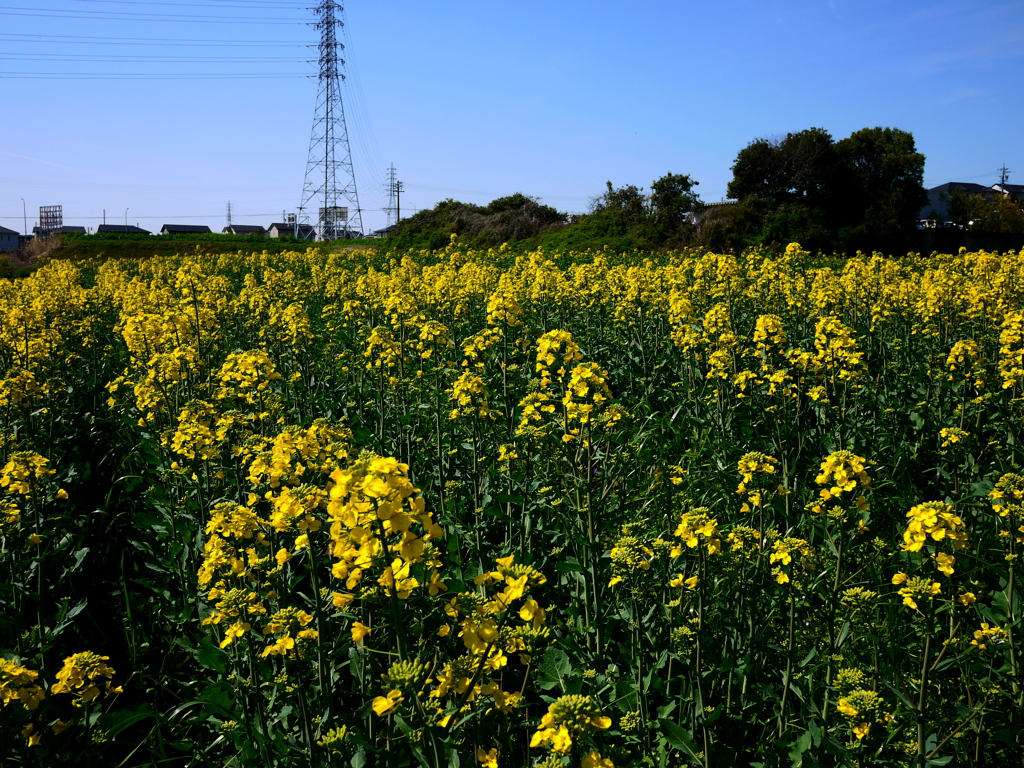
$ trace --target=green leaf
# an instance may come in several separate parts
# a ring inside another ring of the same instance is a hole
[[[809,724],[808,731],[811,735],[814,746],[819,746],[822,738],[822,731],[815,721],[812,720]]]
[[[803,761],[803,755],[811,746],[813,739],[812,732],[809,730],[803,733],[796,742],[793,747],[787,754],[792,763],[793,768],[801,768]]]
[[[616,703],[625,711],[635,711],[637,708],[637,690],[631,679],[621,679],[616,685]],[[659,709],[659,716],[666,717],[676,705],[673,703],[667,707],[670,711],[662,713]]]
[[[74,560],[68,569],[73,572],[79,569],[90,550],[87,546],[75,552],[73,556]]]
[[[683,752],[696,760],[699,760],[698,754],[699,750],[693,739],[692,734],[675,723],[666,719],[659,719],[658,722],[667,741],[675,748]]]
[[[678,703],[674,701],[662,707],[659,707],[657,711],[659,719],[663,719],[668,717],[675,709]]]
[[[585,571],[576,559],[577,558],[570,557],[556,563],[555,564],[555,569],[561,572],[570,573],[576,572],[581,573]]]
[[[212,639],[209,635],[204,635],[199,641],[198,647],[194,649],[196,661],[205,668],[216,672],[222,675],[226,673],[228,666],[228,654],[214,643]]]
[[[565,679],[572,671],[571,663],[566,653],[560,649],[552,647],[546,651],[538,669],[538,683],[542,690],[549,690],[557,686],[565,693]]]
[[[835,644],[836,649],[840,649],[849,635],[851,628],[851,622],[845,621]]]

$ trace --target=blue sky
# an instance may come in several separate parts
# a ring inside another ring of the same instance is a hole
[[[771,0],[721,2],[560,0],[495,3],[464,0],[345,2],[345,106],[366,230],[385,225],[387,167],[393,163],[404,186],[403,215],[450,197],[479,204],[518,190],[566,211],[584,211],[608,181],[645,187],[666,172],[689,173],[705,202],[723,199],[737,153],[752,139],[822,126],[838,140],[863,127],[890,126],[910,131],[926,158],[926,187],[954,180],[993,184],[1003,163],[1011,170],[1010,182],[1024,183],[1024,0],[983,0],[786,2]],[[61,204],[66,225],[126,222],[156,231],[165,223],[204,223],[219,232],[231,202],[234,223],[268,224],[300,204],[316,95],[311,0],[0,0],[0,225],[23,232],[23,203],[31,229],[42,205]]]

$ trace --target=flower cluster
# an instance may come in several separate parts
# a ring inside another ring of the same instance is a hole
[[[457,406],[450,412],[450,418],[454,420],[464,416],[477,417],[484,419],[492,416],[488,403],[488,392],[484,381],[481,376],[466,371],[459,376],[448,391]]]
[[[915,506],[907,514],[909,521],[907,528],[904,532],[902,550],[910,552],[919,552],[927,544],[932,543],[951,542],[955,550],[963,550],[967,544],[967,536],[964,522],[954,511],[952,506],[944,502],[926,502]],[[934,556],[938,569],[946,575],[952,575],[956,557],[946,552],[937,552]]]
[[[748,452],[741,457],[737,463],[737,467],[741,480],[736,490],[737,494],[747,494],[747,499],[743,506],[745,512],[761,507],[764,502],[764,495],[770,484],[765,476],[775,474],[778,459],[760,452]]]
[[[892,714],[884,709],[885,705],[883,699],[876,691],[859,688],[851,691],[837,701],[837,711],[847,720],[856,739],[863,740],[868,734],[873,724],[885,725],[892,720]]]
[[[975,631],[973,635],[974,639],[971,641],[971,645],[976,647],[980,650],[986,650],[989,644],[1004,645],[1009,641],[1009,633],[1003,628],[996,626],[992,626],[987,623],[982,623],[980,629]]]
[[[568,754],[576,743],[592,733],[609,729],[612,719],[603,715],[590,696],[571,694],[560,697],[550,705],[530,743],[531,748],[549,744],[552,751],[559,754]]]
[[[906,573],[900,572],[893,576],[892,584],[901,588],[897,592],[903,599],[903,604],[913,610],[919,610],[918,601],[925,599],[930,601],[941,593],[941,584],[924,577],[909,577]]]
[[[432,595],[446,588],[439,580],[439,562],[435,557],[430,541],[442,537],[442,531],[425,508],[424,501],[407,476],[408,466],[392,458],[384,458],[367,452],[346,469],[336,469],[330,476],[327,511],[330,524],[331,554],[335,561],[331,573],[350,592],[356,589],[370,570],[378,570],[376,584],[403,600],[425,582],[421,570],[426,569],[426,582]],[[345,605],[353,599],[351,595],[335,593],[335,605]],[[422,528],[419,535],[413,531],[416,524]]]
[[[480,697],[487,697],[498,711],[508,712],[522,704],[522,693],[503,690],[501,672],[508,664],[510,655],[517,654],[521,663],[528,666],[535,648],[548,642],[547,612],[530,593],[547,582],[546,577],[530,565],[514,562],[514,555],[496,559],[496,569],[476,575],[473,583],[478,587],[502,586],[500,590],[487,597],[478,592],[462,592],[451,598],[445,606],[445,613],[458,628],[465,652],[443,665],[439,673],[427,682],[433,685],[427,697],[439,703],[437,714],[442,725],[453,726],[453,719],[468,711]],[[452,624],[445,624],[440,631],[441,637],[448,637],[453,631]],[[450,701],[448,713],[439,705],[446,701]]]
[[[42,686],[36,683],[38,676],[37,672],[21,665],[15,661],[0,657],[0,697],[4,706],[14,701],[18,702],[27,710],[35,710],[45,697],[45,692]]]
[[[792,571],[790,567],[793,563],[794,555],[800,557],[800,563],[805,567],[809,567],[810,558],[814,555],[814,550],[806,540],[792,537],[787,537],[773,542],[773,550],[769,557],[769,562],[772,567],[772,573],[778,584],[785,584],[791,581]]]
[[[954,374],[959,374],[959,379],[972,384],[977,388],[982,388],[985,383],[982,352],[976,340],[961,340],[954,343],[945,361],[949,371],[948,381],[955,381]]]
[[[684,513],[673,535],[684,543],[687,548],[694,549],[702,545],[706,548],[708,555],[718,554],[722,549],[722,539],[718,529],[718,519],[711,517],[711,510],[706,507],[699,507]],[[676,557],[682,554],[682,550],[677,546],[672,549],[671,556]]]
[[[57,682],[51,688],[51,694],[69,693],[75,697],[73,703],[77,708],[104,695],[109,696],[123,691],[121,687],[111,685],[115,670],[105,663],[110,658],[86,651],[65,658],[63,667],[56,675]]]
[[[820,471],[815,480],[816,484],[825,486],[820,492],[821,503],[812,506],[812,511],[819,513],[826,512],[822,504],[838,505],[852,498],[853,505],[859,510],[863,511],[869,508],[862,491],[870,488],[871,479],[865,470],[865,459],[845,449],[831,453],[821,464]]]
[[[628,534],[624,534],[618,538],[611,549],[610,556],[613,576],[609,582],[609,587],[620,583],[631,575],[640,571],[650,571],[654,555],[654,551],[643,544],[638,537]]]
[[[578,345],[574,342],[572,334],[566,331],[556,329],[548,332],[541,336],[537,341],[536,364],[536,371],[541,377],[544,386],[550,386],[552,373],[559,379],[563,378],[571,364],[582,360],[583,356]]]
[[[50,467],[48,459],[40,454],[29,451],[20,451],[12,454],[9,459],[0,470],[0,488],[8,489],[12,493],[28,496],[38,484],[41,479],[54,474],[55,470]]]
[[[218,387],[215,396],[219,399],[239,399],[251,405],[256,405],[265,397],[272,382],[283,379],[267,353],[261,350],[254,351],[239,351],[230,353],[216,376]]]

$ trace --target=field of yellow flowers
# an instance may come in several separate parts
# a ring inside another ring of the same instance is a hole
[[[510,767],[1020,765],[1024,737],[1018,549],[1024,542],[1024,253],[825,259],[791,245],[785,253],[632,255],[468,250],[454,242],[442,252],[256,254],[50,263],[26,279],[0,282],[0,765],[56,765]]]

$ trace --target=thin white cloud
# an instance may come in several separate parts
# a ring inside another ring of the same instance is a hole
[[[6,152],[0,150],[0,155],[34,162],[66,170],[81,172],[81,169],[71,167],[32,157]]]

